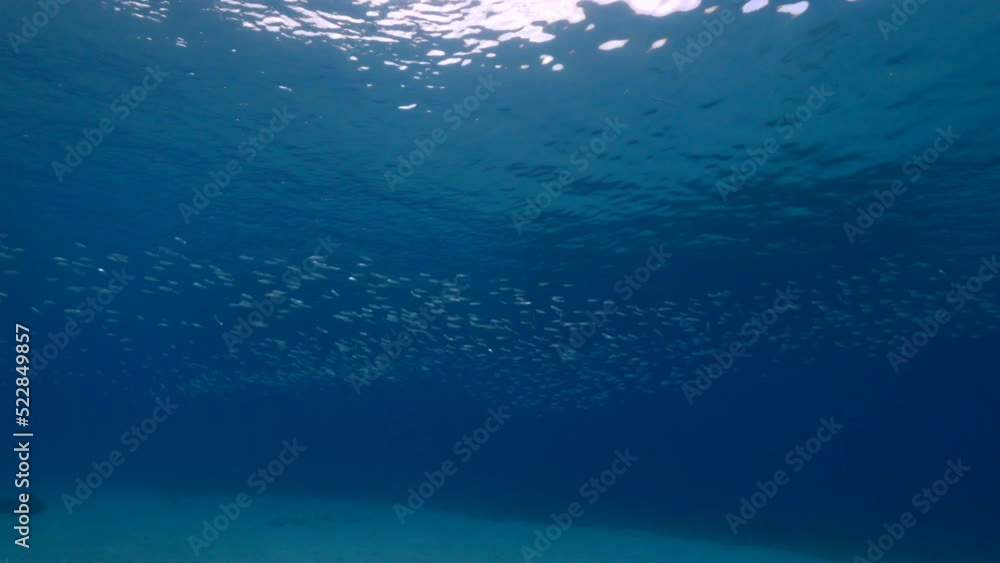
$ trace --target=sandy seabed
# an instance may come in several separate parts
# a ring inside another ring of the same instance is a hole
[[[1,552],[10,562],[69,563],[422,563],[650,563],[831,563],[826,559],[774,549],[744,546],[726,546],[699,540],[674,538],[645,531],[612,530],[573,525],[543,551],[535,551],[529,561],[522,552],[522,546],[535,549],[536,532],[553,523],[549,516],[541,513],[537,522],[489,521],[423,507],[401,525],[391,505],[284,496],[268,493],[255,498],[233,518],[223,516],[219,504],[232,505],[236,495],[186,495],[146,490],[110,491],[98,490],[70,515],[57,498],[51,498],[47,512],[33,518],[29,550],[13,546],[16,533],[9,527],[7,544]],[[206,530],[206,523],[215,520],[223,530]]]

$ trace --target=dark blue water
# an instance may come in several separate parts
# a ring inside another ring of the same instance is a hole
[[[917,522],[885,552],[885,561],[996,561],[998,341],[1000,300],[992,266],[999,248],[997,17],[983,2],[813,2],[799,15],[726,3],[710,13],[695,0],[658,13],[619,2],[573,9],[494,4],[430,7],[311,2],[251,6],[225,2],[87,3],[73,0],[26,39],[23,20],[42,9],[28,1],[3,4],[1,29],[19,35],[1,49],[3,110],[0,217],[0,314],[10,393],[16,392],[14,324],[30,328],[30,413],[31,449],[31,495],[48,506],[32,520],[32,543],[43,544],[86,515],[87,504],[57,527],[46,522],[75,510],[66,497],[116,448],[126,459],[92,494],[119,489],[234,495],[293,439],[307,449],[267,488],[268,494],[363,500],[383,504],[389,526],[414,490],[450,460],[455,469],[423,504],[482,520],[548,523],[625,452],[636,458],[577,520],[580,527],[639,529],[721,543],[779,547],[848,562],[909,510]],[[136,442],[121,436],[153,413],[162,419]],[[7,498],[16,496],[17,455],[9,452]],[[9,561],[28,560],[9,529]],[[739,511],[760,490],[773,493],[753,511]],[[168,398],[178,407],[168,415],[154,409]]]

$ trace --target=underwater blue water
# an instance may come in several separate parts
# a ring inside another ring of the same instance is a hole
[[[33,550],[87,520],[87,500],[75,507],[79,484],[117,449],[125,459],[92,493],[138,490],[233,497],[293,439],[306,448],[262,494],[361,500],[381,506],[391,527],[414,492],[448,462],[453,470],[406,519],[426,517],[425,507],[489,521],[525,521],[544,528],[573,501],[587,504],[566,535],[604,528],[637,529],[725,544],[775,547],[849,562],[909,510],[917,523],[885,553],[885,561],[997,562],[998,444],[1000,280],[991,281],[1000,244],[998,19],[991,3],[961,0],[770,3],[675,1],[647,2],[240,2],[70,0],[25,29],[42,4],[6,1],[0,9],[3,121],[0,157],[0,340],[11,402],[16,389],[14,324],[31,329],[31,494],[48,505],[32,519]],[[584,485],[624,457],[636,457],[608,486]],[[11,524],[3,553],[11,562],[26,560]],[[10,452],[5,498],[16,497],[17,454]],[[514,544],[496,561],[522,561],[521,545]],[[945,477],[954,481],[943,494],[921,492]],[[772,492],[748,517],[741,502]],[[144,561],[197,560],[191,551],[178,558],[150,554]],[[140,511],[169,518],[167,501]],[[611,561],[634,561],[624,544]],[[958,478],[949,463],[972,467]]]

